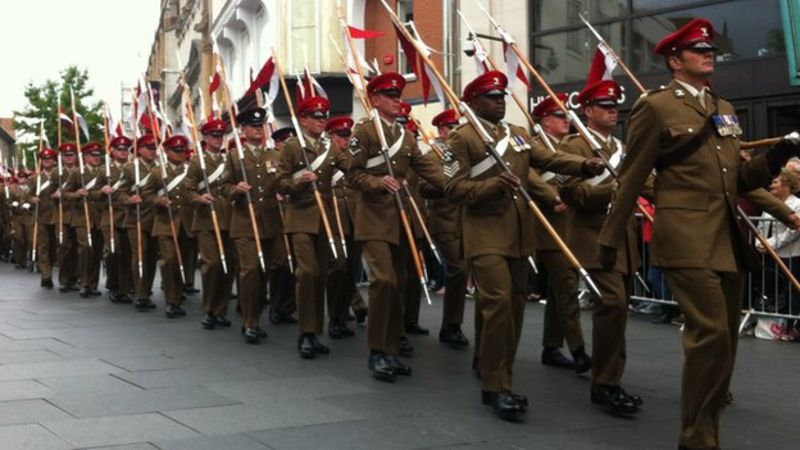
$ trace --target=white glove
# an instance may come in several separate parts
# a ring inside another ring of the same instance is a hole
[[[31,205],[30,204],[26,202],[27,203],[23,203],[22,208],[26,210],[29,210]]]
[[[800,145],[800,134],[796,131],[795,131],[788,134],[783,137],[783,140],[787,141],[795,145]]]
[[[11,204],[11,206],[15,208],[19,206],[19,203],[17,201],[13,201]]]

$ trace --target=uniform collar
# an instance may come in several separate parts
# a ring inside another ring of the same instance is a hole
[[[699,90],[690,84],[680,80],[676,79],[674,80],[687,91],[691,95],[697,98],[699,96],[704,96],[707,90],[705,86]]]

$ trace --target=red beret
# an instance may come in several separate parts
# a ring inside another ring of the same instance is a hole
[[[396,72],[386,72],[371,79],[367,85],[367,91],[368,95],[373,95],[380,92],[389,91],[396,91],[401,94],[405,86],[406,82],[402,75]]]
[[[45,148],[39,153],[39,157],[42,158],[53,158],[57,157],[57,152],[54,150],[49,148]]]
[[[137,139],[138,140],[137,144],[139,147],[146,146],[155,146],[156,142],[155,141],[155,137],[151,134],[147,134]]]
[[[340,117],[331,118],[326,124],[325,130],[329,133],[334,133],[341,130],[345,130],[350,131],[354,124],[353,119],[347,116],[338,116]]]
[[[488,71],[479,76],[465,86],[462,97],[463,101],[470,101],[482,95],[491,93],[504,94],[508,84],[508,80],[505,74],[499,71]]]
[[[224,133],[227,129],[227,123],[223,120],[216,118],[210,118],[206,123],[201,126],[200,130],[202,134],[208,134],[214,132],[220,132]]]
[[[181,147],[183,152],[188,147],[189,141],[185,136],[178,134],[174,134],[166,139],[163,144],[164,148],[168,150],[175,150]]]
[[[401,101],[400,106],[400,115],[403,116],[409,116],[412,110],[412,106],[409,102]]]
[[[434,117],[432,121],[432,125],[436,127],[458,124],[458,118],[455,109],[446,109]]]
[[[64,143],[59,147],[59,151],[62,153],[77,153],[77,148],[76,144],[72,143]]]
[[[537,105],[536,106],[533,111],[533,116],[538,119],[539,119],[552,114],[560,113],[564,116],[563,110],[559,107],[552,97],[548,96]],[[557,98],[565,105],[568,99],[568,94],[562,92],[556,94]]]
[[[298,116],[311,116],[315,118],[326,118],[330,109],[330,103],[328,99],[320,96],[313,96],[301,101],[298,106]]]
[[[119,136],[114,138],[111,142],[111,147],[115,148],[124,147],[128,148],[132,145],[132,141],[128,138],[125,136]]]
[[[660,41],[655,47],[654,51],[658,54],[667,56],[683,49],[715,50],[716,48],[713,43],[715,32],[712,24],[708,20],[701,18],[694,18],[683,26]]]
[[[95,153],[93,152],[101,153],[103,149],[102,145],[96,142],[90,142],[83,146],[82,148],[82,152],[85,153]]]
[[[602,80],[585,87],[578,95],[577,100],[580,104],[585,105],[593,103],[599,104],[602,106],[616,106],[621,96],[621,89],[619,84],[613,80]]]

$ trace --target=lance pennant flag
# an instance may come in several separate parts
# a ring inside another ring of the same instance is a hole
[[[249,87],[244,96],[246,97],[254,94],[257,89],[261,89],[264,85],[269,85],[268,94],[269,101],[270,103],[276,98],[279,87],[279,78],[276,70],[275,69],[275,62],[273,57],[270,57],[265,63]]]
[[[220,86],[221,82],[221,78],[218,72],[215,71],[215,72],[211,78],[209,88],[209,94],[212,95],[216,92]],[[252,79],[251,82],[252,84]]]
[[[298,80],[297,89],[297,96],[298,104],[308,98],[314,96],[320,96],[327,99],[328,97],[327,93],[316,79],[312,75],[307,66],[304,69],[304,74],[302,78]]]
[[[599,81],[613,79],[613,72],[617,65],[617,61],[609,49],[601,43],[598,43],[596,52],[593,58],[588,78],[587,84],[592,84]]]
[[[509,81],[509,90],[513,89],[514,84],[516,79],[518,79],[524,83],[529,91],[531,88],[531,84],[524,72],[519,59],[511,46],[504,42],[503,44],[504,50],[504,56],[507,66],[506,75]]]
[[[347,25],[351,37],[355,39],[368,39],[380,37],[384,36],[386,34],[385,32],[368,30],[364,29],[360,29],[351,25]]]
[[[443,101],[444,97],[443,90],[437,79],[430,68],[424,62],[420,60],[420,56],[415,47],[405,36],[402,30],[399,29],[397,25],[393,23],[397,37],[403,50],[406,55],[408,64],[411,69],[418,77],[422,83],[423,99],[423,103],[427,105],[430,95],[431,86],[433,86],[439,99]],[[417,37],[417,39],[422,45],[423,49],[426,49],[426,56],[430,55],[429,47]],[[416,29],[412,28],[417,36]],[[419,69],[422,65],[422,70]]]

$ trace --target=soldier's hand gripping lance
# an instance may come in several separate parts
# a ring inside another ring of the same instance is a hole
[[[441,74],[429,59],[420,51],[420,56],[440,82],[446,94],[451,102],[458,107],[461,112],[474,128],[484,143],[487,151],[503,171],[513,174],[510,169],[495,148],[495,141],[488,133],[470,107],[458,97]],[[518,186],[516,190],[523,198],[536,217],[567,258],[571,264],[579,273],[593,293],[599,296],[600,292],[593,280],[561,238],[535,203],[524,187]],[[420,44],[406,31],[391,8],[382,0],[385,9],[396,26],[419,51]]]

